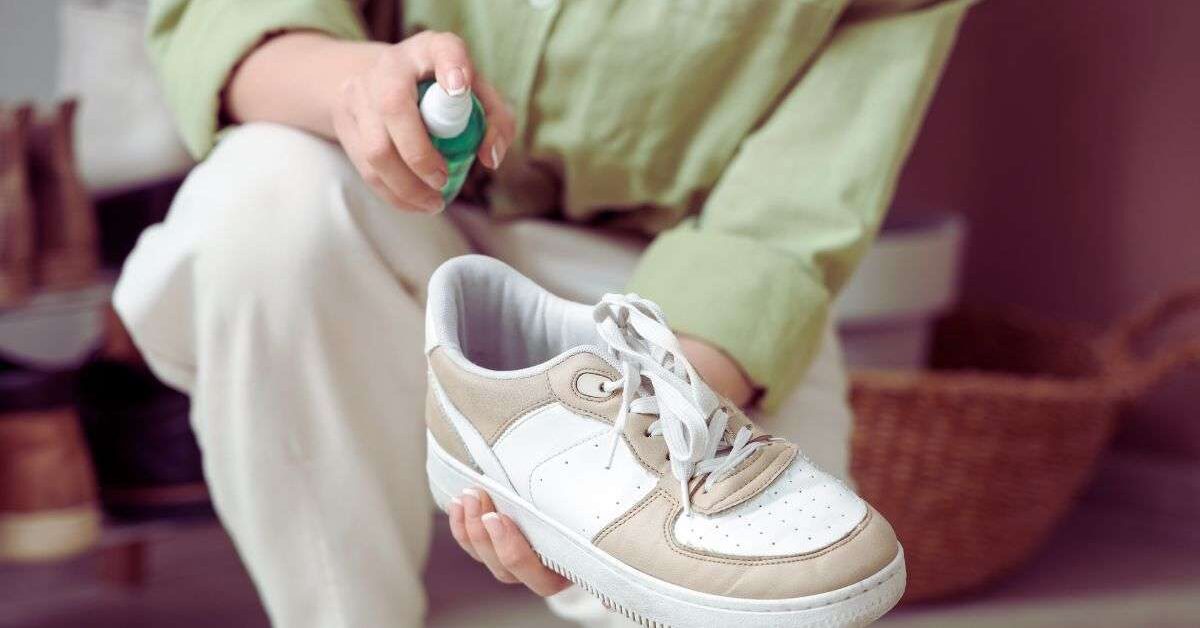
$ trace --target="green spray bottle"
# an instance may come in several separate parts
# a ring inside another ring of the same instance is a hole
[[[420,113],[433,145],[445,158],[448,175],[446,185],[441,189],[443,200],[448,203],[457,196],[463,185],[486,131],[486,124],[481,104],[468,89],[452,95],[434,81],[424,81],[419,84],[418,95]]]

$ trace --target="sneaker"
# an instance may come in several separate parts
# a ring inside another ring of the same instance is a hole
[[[497,508],[515,520],[547,566],[601,599],[607,606],[646,626],[713,627],[860,626],[877,619],[894,605],[903,593],[906,578],[903,552],[887,521],[839,481],[815,467],[793,444],[765,433],[703,382],[686,359],[658,306],[635,295],[606,295],[595,307],[558,298],[501,262],[480,255],[450,259],[435,272],[429,284],[426,328],[429,369],[427,466],[432,494],[443,509],[466,487],[487,489]]]
[[[101,518],[96,497],[96,486],[92,467],[73,405],[74,379],[72,372],[33,370],[0,359],[0,562],[33,562],[58,560],[79,554],[93,545],[99,536]]]
[[[212,516],[213,510],[203,475],[201,454],[189,420],[190,401],[187,396],[163,384],[143,365],[98,357],[79,370],[78,403],[80,418],[95,467],[103,509],[108,516],[125,521],[184,520]]]
[[[26,163],[26,145],[31,109],[27,104],[13,108],[0,105],[0,308],[16,306],[27,298],[32,288],[34,248],[33,202],[30,193]]]
[[[77,103],[69,99],[58,103],[52,108],[37,111],[29,131],[27,161],[35,207],[36,257],[36,281],[38,289],[57,290],[85,287],[94,283],[99,265],[98,230],[92,202],[78,173],[74,151],[74,121]]]

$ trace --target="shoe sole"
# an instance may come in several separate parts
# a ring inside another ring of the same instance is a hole
[[[57,560],[78,554],[91,547],[99,537],[102,517],[96,507],[84,506],[73,508],[25,513],[8,513],[0,515],[0,560],[18,562],[36,562]]]
[[[899,547],[896,558],[880,571],[853,585],[817,595],[777,600],[739,599],[697,592],[647,575],[600,551],[587,539],[542,514],[534,505],[508,489],[474,471],[449,455],[428,435],[427,469],[431,491],[439,508],[447,512],[451,500],[466,488],[479,487],[487,491],[499,510],[513,519],[525,534],[545,565],[598,598],[609,608],[639,624],[652,628],[678,627],[809,628],[864,626],[876,620],[893,607],[903,594],[906,580],[903,550]]]

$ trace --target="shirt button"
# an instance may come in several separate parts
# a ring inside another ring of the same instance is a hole
[[[554,4],[556,0],[529,0],[529,5],[536,9],[545,9],[550,7]]]

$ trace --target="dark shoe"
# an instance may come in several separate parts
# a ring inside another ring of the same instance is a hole
[[[13,108],[0,106],[0,308],[15,306],[23,301],[30,294],[33,275],[34,228],[33,207],[26,163],[28,129],[32,112],[28,104]]]
[[[35,114],[29,137],[27,156],[35,205],[36,259],[36,280],[39,288],[51,290],[86,286],[94,281],[99,262],[97,227],[92,204],[77,169],[73,145],[73,122],[77,101],[65,99],[51,111]]]
[[[189,401],[186,396],[163,385],[145,367],[111,360],[98,360],[84,367],[80,376],[80,412],[100,480],[100,495],[106,512],[117,518],[140,520],[210,515],[212,510],[202,472],[201,455],[189,423]]]
[[[74,381],[70,374],[27,370],[3,362],[0,366],[0,560],[19,561],[42,561],[67,557],[88,549],[98,539],[101,517],[97,503],[94,475],[72,402]]]

